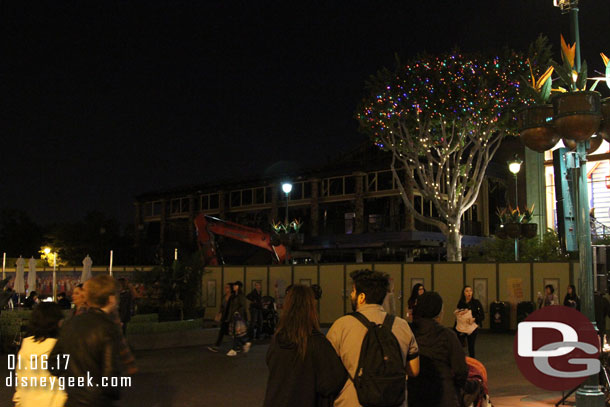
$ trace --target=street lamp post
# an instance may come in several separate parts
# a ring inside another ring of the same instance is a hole
[[[285,194],[286,198],[285,224],[284,222],[284,224],[286,228],[286,237],[290,237],[288,235],[289,219],[288,215],[289,207],[289,195],[292,189],[292,184],[289,182],[284,182],[282,185],[282,189]],[[285,258],[285,263],[289,265],[289,259],[287,254]]]
[[[577,142],[577,148],[574,154],[575,169],[578,171],[575,202],[576,210],[576,227],[578,238],[580,269],[579,278],[581,305],[581,310],[595,327],[595,317],[593,287],[593,272],[588,193],[588,183],[586,165],[587,158],[586,153],[587,147],[585,142]],[[579,388],[576,393],[576,406],[581,407],[602,407],[605,403],[605,397],[599,386],[599,379],[597,374],[589,377]],[[578,17],[578,0],[554,0],[554,5],[561,8],[562,12],[570,12],[570,24],[572,39],[575,44],[575,54],[574,67],[578,73],[581,68],[581,56]]]
[[[292,189],[292,184],[288,182],[284,182],[282,185],[282,189],[285,194],[286,198],[286,203],[285,222],[285,226],[288,227],[288,222],[289,220],[288,213],[289,195]]]
[[[514,159],[508,162],[509,171],[514,174],[515,188],[515,209],[518,210],[518,174],[521,168],[522,160],[515,154]],[[515,257],[515,261],[519,261],[518,240],[518,236],[515,240],[515,246],[514,251]]]

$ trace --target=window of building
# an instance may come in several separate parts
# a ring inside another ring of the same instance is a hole
[[[255,191],[255,204],[264,204],[265,202],[265,188],[256,188]]]
[[[303,199],[303,184],[302,182],[298,182],[293,184],[293,188],[290,194],[290,199],[293,200],[299,200]]]
[[[334,196],[343,195],[343,180],[342,176],[337,178],[330,178],[328,181],[328,192],[329,196]]]
[[[380,171],[377,175],[377,189],[378,191],[385,190],[390,190],[394,189],[392,171]]]
[[[219,195],[217,194],[210,194],[209,197],[209,205],[208,209],[218,209],[219,207]]]
[[[153,202],[153,211],[152,215],[154,216],[158,216],[161,215],[162,209],[162,205],[161,201],[157,201]]]
[[[153,216],[153,202],[146,202],[144,205],[144,207],[143,216],[148,217]]]
[[[353,176],[349,176],[344,178],[344,190],[345,194],[352,194],[356,193],[356,178]]]
[[[201,211],[209,209],[209,195],[202,195],[199,200],[200,204],[199,210]]]
[[[306,199],[311,198],[312,194],[312,183],[310,182],[304,182],[303,189],[303,198]]]
[[[181,209],[180,206],[180,199],[172,199],[170,202],[170,213],[173,214],[179,214]]]
[[[422,197],[418,195],[415,195],[414,198],[414,207],[416,212],[422,214]]]
[[[230,196],[230,206],[233,207],[237,207],[241,206],[241,191],[231,191]]]
[[[241,192],[242,196],[242,205],[252,205],[253,201],[252,199],[253,191],[252,189],[246,189]]]
[[[186,213],[190,212],[190,198],[186,197],[181,199],[181,213]]]
[[[272,201],[272,187],[266,187],[265,190],[265,202],[267,203],[271,203]]]
[[[373,192],[377,191],[377,173],[373,172],[375,173],[368,173],[367,176],[367,192]]]

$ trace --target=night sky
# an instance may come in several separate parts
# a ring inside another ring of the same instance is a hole
[[[0,1],[1,24],[0,85],[0,207],[21,208],[41,223],[75,220],[92,210],[100,210],[126,223],[132,221],[134,196],[154,190],[260,174],[277,162],[293,161],[304,168],[323,163],[344,151],[352,150],[362,142],[354,116],[367,77],[383,66],[394,67],[394,52],[405,61],[423,51],[435,53],[452,49],[494,51],[506,45],[523,51],[540,32],[549,36],[559,59],[559,32],[569,37],[569,17],[552,6],[552,0],[436,1],[345,1],[341,2],[189,1],[49,1],[46,6],[16,0]],[[592,68],[602,69],[600,50],[610,56],[610,0],[582,0],[580,18],[583,54]]]

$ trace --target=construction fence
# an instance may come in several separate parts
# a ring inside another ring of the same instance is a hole
[[[398,314],[404,318],[412,287],[418,283],[424,284],[426,290],[438,291],[444,301],[443,325],[454,326],[453,312],[458,302],[464,285],[472,285],[475,298],[480,299],[486,313],[483,329],[490,328],[490,306],[495,300],[509,303],[510,313],[510,329],[516,329],[516,305],[523,301],[536,301],[538,292],[544,292],[544,285],[551,284],[562,303],[569,284],[575,284],[578,290],[578,263],[568,262],[528,263],[446,263],[388,263],[250,266],[227,266],[207,267],[203,279],[203,304],[206,308],[206,318],[212,318],[219,310],[224,284],[242,280],[246,294],[252,290],[256,282],[261,283],[263,294],[274,297],[280,310],[287,286],[291,284],[320,285],[323,291],[319,304],[320,322],[328,325],[351,310],[350,295],[352,286],[350,275],[352,271],[366,268],[387,273],[390,277]]]

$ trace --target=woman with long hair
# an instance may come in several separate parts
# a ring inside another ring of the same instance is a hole
[[[25,387],[16,386],[13,398],[16,407],[44,406],[55,407],[63,407],[68,395],[58,387],[46,386],[41,383],[50,383],[53,377],[42,361],[47,360],[56,343],[60,325],[64,317],[61,308],[57,303],[44,302],[34,306],[28,326],[28,336],[24,339],[16,359],[20,362],[16,364],[16,376],[20,383],[25,380],[29,385]]]
[[[575,286],[573,285],[568,285],[567,291],[566,295],[564,299],[563,305],[569,307],[574,308],[579,311],[580,311],[580,300],[577,294],[576,293]]]
[[[454,313],[456,316],[456,324],[455,329],[460,339],[467,340],[469,356],[475,359],[475,343],[478,330],[482,325],[485,315],[482,305],[479,300],[475,299],[473,295],[473,291],[472,287],[467,285],[462,290],[460,299],[457,305],[457,308]]]
[[[418,283],[413,286],[411,295],[408,300],[407,305],[407,311],[406,316],[408,321],[412,323],[413,316],[413,312],[417,303],[417,298],[422,295],[425,291],[424,284]]]
[[[347,374],[340,360],[332,346],[320,331],[319,322],[314,293],[311,288],[303,285],[293,285],[284,299],[283,310],[278,326],[267,353],[266,359],[269,371],[264,407],[284,406],[299,407],[311,407],[330,406],[344,385],[347,378]]]

